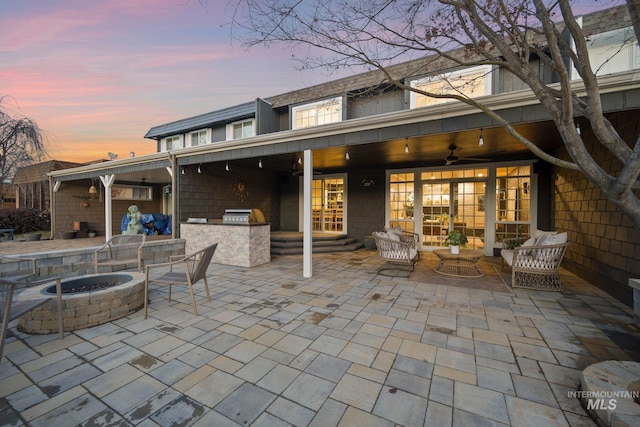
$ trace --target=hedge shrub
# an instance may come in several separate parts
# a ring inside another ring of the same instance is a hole
[[[50,213],[51,212],[25,208],[21,208],[17,209],[0,209],[0,229],[13,228],[16,234],[21,234],[25,233],[51,229],[51,220]]]

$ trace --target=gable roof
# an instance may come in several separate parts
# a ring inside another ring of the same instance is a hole
[[[388,86],[387,77],[381,70],[375,69],[338,79],[265,98],[271,105],[275,109],[331,97],[344,95],[351,92],[355,93],[371,88]],[[227,123],[256,115],[256,102],[249,102],[196,116],[153,127],[146,133],[145,138],[156,138],[173,135],[208,127],[214,124]],[[439,73],[463,67],[457,63],[440,55],[435,54],[388,66],[386,70],[395,80],[402,80],[432,73]],[[605,31],[627,27],[633,24],[626,5],[620,5],[612,8],[601,10],[588,14],[582,15],[582,25],[586,34],[595,34]],[[469,54],[463,47],[447,52],[452,56],[459,54]],[[541,35],[533,35],[541,43],[545,43],[546,39]],[[564,22],[557,22],[559,31],[564,31]]]
[[[226,123],[254,116],[256,112],[256,102],[252,101],[241,104],[183,119],[153,127],[148,131],[144,138],[160,138],[164,136],[173,135],[205,128],[215,124]]]

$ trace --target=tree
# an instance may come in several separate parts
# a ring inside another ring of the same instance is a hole
[[[0,184],[4,184],[14,176],[15,172],[19,167],[30,164],[40,159],[46,155],[46,149],[43,139],[41,130],[33,120],[25,117],[12,116],[3,108],[2,103],[6,97],[0,97]],[[0,186],[0,196],[2,193],[2,186]]]
[[[377,71],[381,84],[390,84],[402,89],[437,98],[453,98],[471,105],[487,114],[538,157],[556,166],[581,171],[640,231],[640,201],[636,192],[640,170],[640,140],[625,142],[606,118],[601,103],[597,72],[590,62],[586,40],[590,35],[583,30],[569,0],[544,1],[540,0],[331,0],[311,1],[291,0],[236,0],[234,24],[247,34],[243,40],[248,47],[279,42],[308,47],[309,55],[299,59],[304,67],[362,67]],[[435,69],[489,65],[511,73],[529,87],[549,114],[561,136],[570,159],[557,157],[542,150],[518,132],[499,114],[451,85],[452,91],[447,94],[426,91],[409,85],[405,79],[420,70],[397,67],[398,62],[415,63],[423,69]],[[597,141],[621,163],[620,171],[613,173],[604,169],[588,151],[576,126],[575,117],[582,117],[588,121]],[[619,7],[620,13],[628,11],[634,26],[635,38],[629,38],[628,43],[640,40],[640,0],[627,0],[627,8]],[[553,85],[545,81],[531,58],[536,58],[557,77]],[[571,63],[575,68],[582,81],[571,80]],[[577,94],[581,87],[586,95]],[[424,61],[408,61],[424,57]],[[584,0],[574,6],[586,5]]]

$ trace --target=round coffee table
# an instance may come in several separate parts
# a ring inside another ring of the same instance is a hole
[[[459,254],[452,254],[449,249],[440,249],[432,251],[438,258],[440,262],[434,269],[435,272],[445,275],[457,277],[480,277],[484,276],[477,266],[477,262],[484,256],[484,252],[480,250],[467,250],[461,249]]]

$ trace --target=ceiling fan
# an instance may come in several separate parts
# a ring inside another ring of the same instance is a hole
[[[455,152],[458,148],[454,143],[449,146],[450,153],[445,159],[445,167],[456,163],[461,160],[466,161],[482,161],[486,162],[491,161],[491,159],[483,158],[463,157],[459,157]]]

